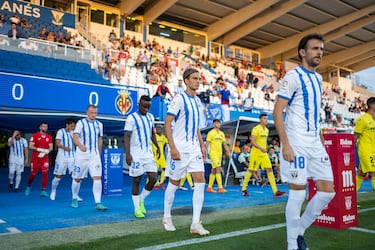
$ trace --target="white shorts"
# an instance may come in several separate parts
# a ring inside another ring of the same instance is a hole
[[[148,172],[152,172],[156,173],[157,172],[157,168],[156,163],[152,154],[150,157],[146,157],[138,158],[133,156],[133,160],[131,165],[129,168],[129,176],[133,177],[137,177],[143,175],[143,174]]]
[[[73,171],[75,163],[73,158],[63,158],[61,159],[57,159],[55,163],[54,174],[57,175],[65,175],[68,169],[68,173],[71,174]]]
[[[24,163],[21,159],[21,161],[9,161],[9,171],[10,173],[19,172],[24,172]]]
[[[91,177],[98,176],[102,176],[102,169],[101,158],[98,156],[94,156],[90,158],[76,158],[75,161],[74,168],[72,174],[72,178],[77,179],[83,179],[87,177],[88,171]]]
[[[165,176],[170,178],[173,180],[179,180],[185,176],[187,171],[188,172],[190,173],[195,172],[202,172],[204,173],[205,168],[201,150],[199,146],[192,152],[186,152],[180,153],[180,155],[181,159],[177,161],[173,160],[172,160],[170,156],[167,157],[167,165],[165,173]]]
[[[280,162],[281,178],[283,182],[287,182],[292,184],[303,185],[307,184],[307,179],[311,177],[314,181],[319,180],[333,181],[333,174],[331,165],[329,157],[324,147],[308,147],[292,146],[294,152],[295,158],[294,162],[288,162],[284,160],[282,154],[280,154]],[[282,153],[282,147],[281,150]]]

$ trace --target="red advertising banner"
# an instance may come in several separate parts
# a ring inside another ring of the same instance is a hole
[[[325,145],[331,161],[334,178],[334,186],[336,195],[328,205],[322,212],[320,216],[315,220],[314,225],[322,226],[332,228],[341,229],[356,226],[358,223],[357,202],[357,198],[355,178],[356,174],[355,165],[356,160],[355,157],[355,140],[353,134],[342,134],[338,133],[336,134],[324,134]],[[317,191],[313,180],[309,180],[309,201]]]

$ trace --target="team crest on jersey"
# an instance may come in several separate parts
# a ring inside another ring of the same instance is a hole
[[[118,96],[116,97],[115,104],[116,109],[120,114],[125,115],[130,112],[131,109],[132,111],[133,103],[131,97],[130,99],[130,94],[128,90],[125,90],[123,89],[118,91]]]
[[[298,177],[298,171],[294,170],[291,170],[290,174],[291,172],[291,177],[295,179]]]

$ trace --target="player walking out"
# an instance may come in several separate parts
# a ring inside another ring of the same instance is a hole
[[[53,148],[53,143],[51,135],[47,134],[48,126],[47,122],[42,122],[39,127],[40,131],[36,133],[34,133],[30,139],[29,148],[33,150],[31,160],[31,171],[28,179],[27,186],[25,193],[26,196],[29,196],[31,188],[31,185],[34,180],[35,176],[42,170],[42,190],[39,196],[46,197],[50,197],[46,191],[47,184],[48,180],[49,160],[48,154]]]
[[[356,184],[357,192],[360,188],[366,174],[369,173],[371,177],[371,181],[373,190],[375,191],[375,97],[370,97],[367,101],[367,109],[366,113],[361,116],[357,121],[354,130],[358,147],[358,153],[360,164],[357,175],[356,180]]]
[[[74,208],[78,208],[78,194],[80,189],[81,179],[86,178],[88,173],[89,173],[93,180],[93,187],[92,189],[95,202],[95,207],[97,211],[106,211],[108,208],[101,204],[102,182],[101,180],[102,174],[101,154],[103,143],[102,139],[103,133],[103,124],[99,121],[96,118],[98,110],[95,105],[88,105],[86,112],[87,118],[80,119],[77,123],[73,133],[73,141],[76,147],[76,156],[74,169],[72,173],[72,201],[71,206]]]
[[[205,182],[204,173],[204,163],[203,161],[206,156],[206,149],[199,130],[199,124],[201,105],[199,98],[195,95],[200,83],[199,73],[197,69],[188,68],[183,74],[183,79],[187,88],[185,92],[178,95],[174,98],[169,106],[165,123],[165,132],[170,146],[171,162],[167,164],[166,174],[169,178],[169,183],[165,192],[164,203],[164,213],[163,224],[166,231],[176,231],[171,218],[171,209],[174,201],[175,193],[179,186],[180,179],[185,175],[187,171],[191,173],[194,181],[193,204],[193,216],[190,230],[191,234],[208,235],[210,232],[203,227],[200,221],[201,211],[203,206]]]
[[[206,149],[210,148],[209,153],[212,167],[211,172],[209,179],[209,183],[206,191],[212,193],[216,193],[216,191],[212,188],[216,178],[219,190],[218,189],[219,193],[225,193],[228,191],[223,188],[222,181],[221,169],[222,159],[222,146],[225,149],[227,157],[230,157],[230,151],[227,145],[226,145],[224,132],[220,131],[221,123],[219,119],[214,119],[213,124],[214,128],[208,132],[206,140]]]
[[[285,211],[287,232],[288,250],[297,249],[302,250],[307,249],[303,236],[306,229],[313,223],[316,218],[335,195],[333,183],[333,176],[330,162],[320,132],[319,118],[320,114],[322,92],[322,76],[315,72],[315,68],[320,64],[322,58],[324,42],[322,36],[317,34],[310,34],[301,39],[298,46],[298,54],[302,64],[288,72],[283,80],[274,109],[273,115],[275,123],[281,142],[281,150],[280,165],[282,182],[289,182],[289,196]],[[315,182],[317,188],[317,192],[308,204],[302,216],[300,216],[302,205],[305,199],[307,178],[312,178]],[[285,108],[286,114],[285,123],[283,119],[283,112]]]
[[[143,95],[140,99],[138,106],[138,111],[133,113],[127,117],[124,129],[124,144],[127,164],[130,166],[129,175],[133,177],[132,192],[132,197],[134,208],[134,216],[137,218],[144,218],[147,212],[144,205],[144,201],[149,195],[157,180],[157,170],[152,149],[152,143],[155,145],[157,158],[160,156],[160,151],[154,130],[154,118],[152,114],[148,112],[151,105],[151,100],[149,96]],[[147,173],[148,181],[140,194],[139,189],[141,178],[144,173]]]
[[[74,157],[75,151],[73,141],[73,132],[76,124],[74,120],[68,118],[66,121],[66,127],[62,128],[57,131],[55,144],[58,149],[57,156],[56,156],[54,172],[55,177],[52,181],[52,185],[50,197],[51,200],[55,200],[56,196],[56,190],[61,179],[63,175],[65,175],[67,171],[71,174],[74,168]],[[78,200],[83,200],[79,198]]]
[[[10,149],[9,158],[9,191],[12,191],[14,182],[14,177],[16,173],[16,175],[14,188],[14,192],[19,192],[19,185],[21,181],[21,175],[24,171],[24,167],[28,161],[28,147],[26,139],[22,137],[20,131],[15,130],[12,136],[8,140],[8,145]]]

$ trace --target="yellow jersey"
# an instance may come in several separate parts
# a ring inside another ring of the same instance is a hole
[[[225,141],[225,133],[220,130],[213,129],[208,132],[206,139],[210,144],[210,149],[209,153],[210,155],[219,156],[221,157],[222,155],[222,146]]]
[[[166,136],[164,134],[158,135],[160,134],[155,133],[156,139],[160,149],[160,156],[159,160],[165,160],[165,156],[164,152],[165,148],[165,145],[168,144],[168,140]],[[152,143],[152,147],[154,154],[154,155],[155,160],[158,160],[156,154],[156,149],[157,149],[155,145],[153,144]]]
[[[354,130],[355,133],[358,134],[358,151],[367,155],[373,155],[375,150],[375,120],[370,114],[366,113],[360,117],[356,122],[356,124]]]
[[[256,138],[255,143],[256,141],[256,144],[265,149],[267,149],[267,141],[269,133],[269,131],[267,127],[264,127],[259,124],[253,128],[251,134],[251,136],[255,136]],[[251,151],[251,155],[259,155],[266,154],[268,153],[264,153],[257,148],[256,147],[252,147]]]

